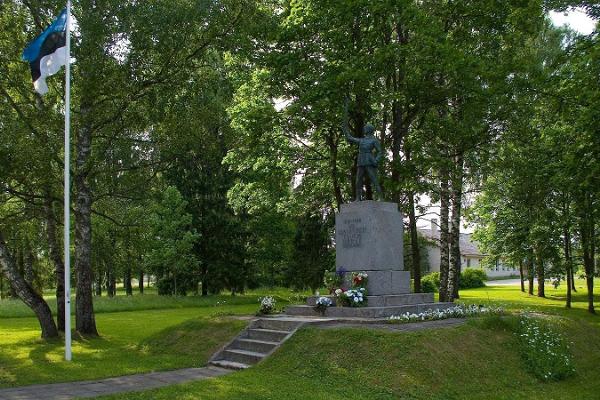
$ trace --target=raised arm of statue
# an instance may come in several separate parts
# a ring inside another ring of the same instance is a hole
[[[357,143],[361,142],[359,141],[361,140],[354,137],[350,134],[349,124],[348,107],[349,100],[348,96],[346,96],[344,102],[343,120],[342,123],[342,130],[348,142]]]

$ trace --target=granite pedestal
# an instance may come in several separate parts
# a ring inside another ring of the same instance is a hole
[[[378,318],[410,312],[421,312],[430,309],[446,309],[453,303],[434,303],[433,294],[412,294],[410,287],[410,272],[404,270],[403,255],[403,218],[396,203],[373,201],[362,201],[342,204],[340,212],[336,214],[336,232],[335,236],[336,246],[336,271],[346,271],[344,287],[351,288],[351,272],[364,272],[368,274],[367,293],[367,307],[330,307],[325,314],[334,317],[369,317]],[[317,315],[313,308],[317,297],[310,297],[306,306],[288,306],[286,313],[292,315]]]

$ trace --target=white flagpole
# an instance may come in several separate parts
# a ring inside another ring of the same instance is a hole
[[[65,360],[70,362],[72,358],[71,345],[71,320],[70,265],[70,58],[71,60],[70,46],[71,0],[67,0],[67,7],[66,32],[66,50],[67,54],[65,90],[65,108],[64,163],[64,258],[65,264],[64,273],[65,319]]]

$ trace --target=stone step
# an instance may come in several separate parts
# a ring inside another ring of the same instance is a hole
[[[249,368],[248,364],[231,361],[223,360],[215,360],[210,362],[210,365],[212,365],[223,368],[234,370],[240,370]]]
[[[234,349],[227,348],[221,353],[222,359],[239,363],[250,365],[255,364],[262,360],[265,356],[267,355],[263,353],[244,350]]]
[[[385,318],[394,315],[400,315],[407,312],[412,313],[417,313],[424,312],[430,309],[436,309],[441,310],[446,309],[455,305],[454,303],[422,303],[418,304],[383,307],[329,307],[325,313],[325,317],[358,318]],[[321,316],[316,312],[312,306],[304,305],[299,306],[290,306],[286,308],[286,314],[298,316]]]
[[[251,328],[258,328],[275,330],[291,332],[301,324],[301,322],[293,320],[287,320],[283,318],[262,318],[257,320],[253,321]]]
[[[430,303],[434,303],[434,293],[411,293],[409,294],[374,296],[367,296],[368,306],[371,307],[384,307],[408,305]],[[307,300],[307,305],[314,306],[319,296],[310,296]],[[326,297],[330,297],[335,305],[335,296],[323,296]]]
[[[274,342],[279,342],[285,338],[291,332],[287,331],[269,329],[255,328],[251,328],[247,330],[247,338],[251,339],[267,341]]]
[[[260,353],[268,353],[274,349],[280,343],[278,342],[266,341],[253,339],[237,338],[230,346],[231,349],[238,349],[250,351]]]

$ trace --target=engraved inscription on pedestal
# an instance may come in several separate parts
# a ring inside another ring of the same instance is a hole
[[[354,248],[361,247],[361,240],[363,235],[366,231],[366,227],[362,225],[362,218],[351,218],[343,221],[343,226],[339,233],[342,239],[342,247],[347,248]]]
[[[369,201],[342,204],[340,212],[336,214],[336,268],[343,268],[348,271],[369,271],[386,270],[403,271],[403,220],[396,204],[383,202]]]

